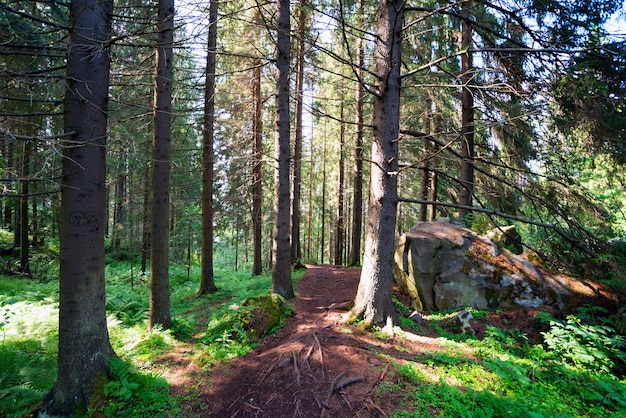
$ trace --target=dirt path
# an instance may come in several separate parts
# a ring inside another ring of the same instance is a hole
[[[393,399],[386,400],[384,405],[375,403],[373,391],[387,376],[388,362],[414,358],[418,351],[429,351],[438,347],[437,339],[417,336],[389,341],[373,338],[371,334],[360,332],[355,326],[347,326],[342,318],[346,311],[327,308],[334,304],[354,299],[361,270],[326,266],[311,266],[298,285],[295,301],[296,312],[283,328],[266,339],[254,350],[243,357],[204,371],[186,359],[184,352],[174,353],[179,360],[167,375],[175,395],[186,395],[186,400],[181,407],[184,416],[203,417],[374,417],[383,416],[393,406]]]

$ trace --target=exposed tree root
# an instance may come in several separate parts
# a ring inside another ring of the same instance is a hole
[[[294,373],[296,376],[296,381],[299,386],[301,383],[301,376],[300,371],[298,365],[297,356],[295,350],[292,354],[293,361]]]
[[[310,344],[309,348],[305,355],[302,357],[301,364],[302,365],[306,364],[307,368],[310,370],[311,368],[309,363],[309,359],[311,356],[314,348],[314,344]]]
[[[337,384],[335,390],[338,390],[344,387],[354,383],[361,382],[365,381],[365,376],[358,376],[356,377],[348,378],[344,380]]]
[[[326,398],[322,403],[322,407],[321,416],[323,416],[325,409],[331,409],[329,404],[333,394],[339,390],[351,384],[365,381],[365,376],[360,376],[343,379],[340,383],[339,381],[345,374],[344,372],[340,372],[333,380]],[[342,395],[342,396],[352,411],[353,409],[346,397]]]
[[[322,403],[323,408],[322,410],[322,414],[323,416],[324,409],[328,409],[330,408],[329,403],[332,396],[336,388],[337,382],[340,378],[342,378],[345,374],[346,373],[342,372],[336,376],[331,383],[331,385],[330,389],[326,398]]]
[[[351,300],[339,303],[333,303],[326,308],[327,311],[334,309],[341,310],[350,311],[354,305],[354,301],[352,300]]]

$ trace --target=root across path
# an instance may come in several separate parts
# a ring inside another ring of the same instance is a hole
[[[439,343],[437,339],[425,336],[404,337],[400,339],[377,339],[372,333],[362,332],[357,326],[345,324],[346,308],[355,297],[361,269],[327,266],[308,266],[308,270],[297,286],[297,297],[290,301],[296,305],[296,311],[283,328],[261,341],[255,349],[243,357],[206,369],[201,368],[183,359],[167,374],[174,395],[182,395],[181,415],[199,417],[378,417],[387,415],[393,408],[393,399],[376,402],[374,392],[385,379],[391,362],[402,362],[415,356],[417,352],[437,350]]]

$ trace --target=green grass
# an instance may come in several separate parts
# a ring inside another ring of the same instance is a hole
[[[121,360],[112,367],[112,374],[103,386],[101,396],[96,398],[90,412],[113,416],[161,416],[165,410],[174,417],[177,410],[175,399],[170,398],[167,382],[156,372],[160,366],[155,360],[174,346],[193,337],[198,338],[194,350],[196,361],[206,365],[245,354],[254,347],[255,342],[241,325],[246,309],[235,311],[228,308],[232,305],[240,306],[245,299],[269,294],[272,278],[268,275],[253,277],[247,272],[215,271],[217,292],[201,297],[197,296],[200,272],[197,266],[192,268],[188,280],[186,267],[170,266],[170,295],[173,326],[171,330],[157,329],[147,333],[147,323],[149,303],[149,285],[147,276],[141,276],[137,267],[132,268],[128,261],[109,260],[106,267],[108,324],[111,343]],[[56,378],[56,368],[58,313],[58,281],[45,279],[34,280],[24,277],[0,276],[0,417],[21,417],[40,401],[53,385]],[[296,272],[294,283],[304,273]]]
[[[433,415],[447,417],[626,417],[626,381],[613,375],[613,370],[623,370],[623,340],[606,321],[589,314],[588,309],[581,309],[578,315],[569,317],[564,321],[558,321],[550,317],[544,319],[552,326],[545,334],[547,343],[543,345],[531,345],[525,335],[516,329],[509,330],[488,327],[483,340],[466,336],[444,345],[444,349],[439,352],[422,355],[408,363],[396,364],[390,378],[376,389],[375,396],[382,402],[391,395],[400,400],[392,417],[429,417]],[[446,312],[430,315],[429,320],[437,322],[447,318]],[[439,328],[440,335],[447,339],[448,334]]]
[[[440,330],[444,338],[451,338],[442,351],[420,356],[405,364],[397,364],[375,391],[378,400],[391,396],[398,400],[393,417],[447,416],[454,417],[499,417],[503,416],[536,417],[568,416],[611,417],[626,416],[626,383],[610,373],[623,365],[620,348],[624,341],[605,323],[594,323],[596,314],[583,313],[560,322],[547,317],[553,328],[545,335],[552,343],[533,347],[520,331],[488,328],[485,338],[479,340],[473,336],[453,337]],[[148,282],[126,262],[112,261],[106,266],[108,320],[111,343],[121,359],[112,366],[111,376],[102,385],[102,394],[94,400],[91,411],[107,416],[148,416],[177,415],[176,399],[170,398],[167,383],[159,373],[169,367],[160,360],[179,343],[192,343],[191,359],[204,368],[246,353],[254,347],[257,336],[247,324],[253,306],[244,304],[244,300],[268,294],[271,287],[270,276],[251,277],[245,272],[216,271],[217,292],[201,297],[196,295],[199,284],[199,269],[195,266],[188,281],[186,268],[172,266],[170,272],[172,318],[174,322],[172,329],[147,332],[146,323],[149,295]],[[0,416],[21,417],[48,392],[56,376],[58,298],[56,281],[0,276]],[[427,318],[431,324],[446,319],[448,314],[433,314]],[[421,327],[407,322],[416,331]],[[587,356],[581,362],[580,352]]]
[[[510,355],[506,356],[496,350],[487,355],[482,350],[480,359],[473,359],[450,352],[428,355],[419,361],[396,366],[395,387],[382,386],[377,389],[376,396],[383,398],[389,393],[401,391],[404,395],[402,404],[392,416],[399,417],[416,417],[429,416],[432,411],[438,416],[455,417],[501,417],[505,416],[524,417],[621,417],[626,413],[626,384],[608,375],[593,375],[578,371],[553,361],[522,358]]]

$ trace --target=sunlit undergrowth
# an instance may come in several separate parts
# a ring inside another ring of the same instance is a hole
[[[231,336],[219,342],[219,354],[215,350],[215,341],[240,326],[236,319],[224,314],[232,304],[240,304],[247,298],[268,294],[271,287],[270,275],[252,277],[246,272],[215,271],[215,282],[219,291],[199,298],[196,294],[199,287],[199,267],[194,267],[188,272],[185,267],[170,266],[171,311],[174,323],[171,330],[156,329],[147,333],[147,323],[149,303],[149,275],[143,276],[127,262],[109,260],[106,271],[108,325],[111,343],[123,362],[116,363],[113,372],[92,412],[109,416],[162,416],[165,410],[171,417],[176,415],[175,399],[170,399],[167,381],[158,373],[165,365],[156,363],[160,356],[171,351],[174,346],[197,337],[196,347],[193,351],[201,364],[212,363],[244,354],[254,346],[251,340],[235,343]],[[24,277],[0,276],[0,417],[22,417],[50,390],[56,377],[56,367],[58,315],[58,282],[54,280],[35,280]],[[219,324],[224,320],[220,335],[211,343],[209,323]],[[294,277],[302,276],[297,272]]]
[[[531,345],[525,335],[518,330],[507,330],[488,326],[485,337],[481,340],[471,337],[459,338],[457,342],[440,352],[423,355],[409,363],[397,364],[393,376],[377,388],[376,396],[383,400],[389,393],[403,393],[402,400],[393,417],[449,416],[454,417],[500,417],[505,416],[528,417],[626,417],[626,381],[611,374],[620,369],[617,363],[622,361],[622,339],[607,325],[593,324],[585,311],[581,310],[577,316],[569,316],[565,322],[546,317],[552,327],[545,334],[546,345]]]

